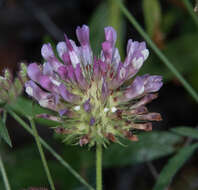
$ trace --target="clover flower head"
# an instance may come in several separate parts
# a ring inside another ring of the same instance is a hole
[[[22,93],[24,84],[25,83],[27,79],[26,72],[27,69],[25,64],[23,63],[21,63],[20,68],[20,70],[17,77],[14,78],[12,74],[9,69],[5,69],[4,71],[4,75],[2,76],[0,76],[0,104],[2,105],[6,103],[12,102],[15,99]]]
[[[125,137],[133,141],[138,140],[133,131],[137,129],[148,131],[152,129],[152,125],[150,121],[158,121],[162,119],[159,113],[149,113],[145,105],[157,97],[155,93],[162,87],[162,77],[149,75],[137,76],[132,80],[147,58],[149,54],[145,42],[140,42],[129,40],[127,46],[126,58],[122,63],[118,50],[115,46],[116,40],[116,31],[110,26],[105,28],[105,40],[102,44],[101,54],[97,57],[93,55],[89,40],[89,30],[88,26],[84,25],[81,27],[77,27],[76,32],[77,37],[80,43],[79,47],[65,35],[65,41],[59,42],[56,48],[59,57],[56,57],[52,47],[49,43],[42,46],[41,53],[45,61],[42,66],[32,62],[28,67],[27,72],[30,79],[25,85],[27,94],[36,99],[41,106],[52,110],[56,112],[56,116],[42,115],[43,117],[59,121],[62,125],[55,128],[56,132],[64,136],[65,141],[82,146],[88,144],[89,148],[97,143],[102,144],[105,146],[110,142],[119,142],[119,137]]]

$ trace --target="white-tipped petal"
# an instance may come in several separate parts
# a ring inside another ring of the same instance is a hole
[[[33,96],[33,90],[29,85],[25,90],[28,95]]]
[[[65,42],[60,42],[58,43],[56,49],[57,47],[57,51],[59,55],[59,57],[63,58],[62,57],[65,52],[67,52],[66,42],[65,44]]]
[[[142,57],[141,57],[137,59],[135,57],[132,61],[132,63],[135,69],[137,70],[142,66],[143,62],[144,61]]]
[[[146,60],[148,58],[149,54],[149,53],[148,49],[145,49],[141,51],[142,55],[144,56],[144,60]]]
[[[55,78],[50,77],[51,82],[55,85],[58,86],[62,83],[60,82],[59,81],[54,79]]]
[[[79,111],[80,110],[80,106],[75,106],[74,109],[75,111]]]

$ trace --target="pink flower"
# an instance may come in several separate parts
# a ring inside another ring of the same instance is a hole
[[[148,121],[158,121],[162,119],[159,113],[148,113],[145,105],[158,96],[154,93],[161,89],[162,83],[162,76],[151,76],[147,74],[142,76],[138,76],[127,86],[130,79],[135,76],[149,55],[145,42],[140,42],[128,40],[126,59],[122,62],[118,50],[115,46],[117,36],[115,30],[111,27],[105,27],[105,40],[102,44],[102,48],[100,56],[94,56],[89,41],[89,30],[88,26],[84,25],[81,27],[77,27],[76,34],[81,46],[77,45],[65,35],[65,41],[57,43],[57,51],[59,59],[56,57],[50,44],[44,44],[41,50],[41,53],[46,62],[42,66],[35,63],[30,64],[27,69],[28,75],[31,80],[26,83],[26,93],[36,99],[41,106],[51,109],[57,112],[57,116],[63,125],[55,129],[60,134],[64,135],[66,141],[76,144],[83,145],[87,144],[91,147],[98,143],[105,145],[109,142],[119,142],[119,137],[126,137],[132,140],[137,140],[133,133],[134,128],[147,131],[152,129],[152,124]]]

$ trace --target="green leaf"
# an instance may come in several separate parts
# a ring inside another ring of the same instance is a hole
[[[113,144],[108,148],[104,154],[104,165],[109,167],[110,166],[123,166],[151,160],[168,155],[174,152],[176,147],[172,146],[177,143],[182,139],[178,136],[169,132],[147,132],[142,134],[138,136],[140,141],[136,142],[131,142],[127,141],[127,143],[123,143],[128,145],[124,147],[123,147],[117,144]]]
[[[4,139],[5,142],[11,147],[12,147],[12,145],[10,137],[7,129],[5,124],[1,119],[0,122],[0,138],[1,136],[3,140]]]
[[[143,0],[143,8],[144,18],[146,26],[147,31],[150,37],[153,37],[154,35],[154,33],[157,26],[158,28],[161,20],[161,9],[160,4],[158,0]]]
[[[179,152],[173,157],[171,158],[162,170],[159,177],[158,178],[157,182],[155,185],[153,190],[162,190],[166,189],[169,184],[170,184],[173,177],[177,172],[183,165],[193,153],[196,148],[198,148],[198,144],[194,144],[187,147],[181,148]]]
[[[197,128],[187,127],[176,127],[178,128],[173,128],[170,130],[176,133],[183,136],[187,136],[193,138],[197,138],[198,140],[198,129]]]

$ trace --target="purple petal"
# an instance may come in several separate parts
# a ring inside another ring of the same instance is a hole
[[[120,62],[116,72],[116,76],[114,77],[110,83],[110,89],[115,89],[122,85],[126,79],[128,71],[124,66],[122,63],[123,62]]]
[[[68,50],[67,49],[66,43],[62,41],[63,42],[59,42],[56,47],[59,57],[63,59],[63,55],[66,53],[67,53]]]
[[[40,77],[39,80],[39,84],[44,88],[47,90],[52,91],[53,85],[53,84],[50,79],[49,76],[44,75]]]
[[[45,62],[43,65],[43,74],[46,75],[53,75],[53,68],[49,62]]]
[[[47,98],[41,99],[39,102],[40,106],[47,108],[52,110],[57,111],[57,106],[55,105],[57,105],[56,101],[56,97],[52,94],[49,94]]]
[[[125,97],[129,100],[137,97],[143,94],[144,92],[144,82],[141,77],[140,78],[139,76],[135,78],[131,86],[126,90],[124,94],[125,94]]]
[[[58,74],[60,75],[61,79],[66,80],[67,76],[67,71],[68,73],[67,68],[66,66],[60,66],[57,71]]]
[[[69,56],[72,64],[75,69],[76,67],[76,66],[79,62],[80,64],[80,54],[79,49],[73,41],[68,39],[67,35],[65,33],[65,37],[66,45],[68,49]]]
[[[117,39],[116,31],[111,27],[107,27],[103,30],[105,30],[105,39],[106,41],[102,43],[102,57],[104,56],[105,59],[108,64],[110,64],[113,58],[113,55],[115,50],[114,45],[115,47],[116,37]]]
[[[85,65],[91,65],[93,61],[93,53],[90,47],[91,46],[83,46],[80,48],[81,52],[83,65],[87,66]]]
[[[44,44],[41,49],[41,53],[44,59],[48,60],[55,57],[53,50],[50,43],[46,44]]]
[[[65,64],[71,64],[71,62],[69,54],[68,49],[65,42],[60,42],[58,43],[56,49],[57,47],[57,51],[59,56],[63,61]]]
[[[107,83],[104,79],[102,86],[102,101],[105,101],[109,94],[109,90],[107,84]]]
[[[67,75],[68,73],[67,77],[72,83],[76,83],[75,70],[72,65],[70,65],[66,68],[68,69]]]
[[[68,49],[65,42],[60,42],[58,43],[56,49],[57,47],[57,51],[59,56],[63,61],[65,64],[71,64],[71,62],[69,54]]]
[[[25,90],[28,95],[33,97],[38,101],[42,100],[40,99],[44,99],[50,94],[48,93],[43,91],[36,83],[31,80],[29,82],[28,80],[25,84]]]
[[[53,78],[53,76],[49,75],[43,75],[40,70],[38,65],[34,63],[28,66],[27,72],[29,77],[33,80],[39,84],[44,88],[49,91],[54,92],[58,92],[57,90],[57,86],[58,86],[60,82]],[[53,72],[48,70],[53,69],[49,67],[51,66],[47,64],[48,65],[44,65],[44,70],[43,72],[47,74],[48,71],[48,74],[53,74],[51,73]]]
[[[78,83],[80,87],[80,88],[85,89],[89,86],[88,85],[82,73],[81,67],[80,64],[77,64],[77,65],[74,72],[75,72],[75,75]]]
[[[81,27],[78,26],[76,30],[76,34],[79,41],[82,46],[90,45],[89,44],[89,27],[85,25],[84,25]]]
[[[58,68],[64,64],[60,63],[60,62],[56,57],[54,58],[49,61],[54,71],[57,72]]]
[[[102,74],[105,75],[108,69],[108,67],[107,63],[100,60],[99,59],[98,63]]]
[[[53,70],[57,71],[57,68],[61,66],[62,65],[57,58],[56,58],[50,43],[46,44],[44,44],[41,49],[41,53],[44,59],[48,61],[51,65],[53,69]]]
[[[116,41],[117,35],[115,29],[112,27],[109,26],[104,29],[105,31],[105,37],[106,41],[110,41],[114,46]]]
[[[64,34],[66,45],[69,51],[73,51],[73,48],[71,43],[66,34]]]
[[[119,51],[116,47],[113,55],[112,62],[112,63],[114,71],[116,71],[118,67],[120,62],[121,62],[120,53],[119,55]]]
[[[118,76],[117,80],[122,81],[124,81],[126,79],[127,75],[127,70],[120,61],[119,66],[117,72]]]
[[[81,55],[83,60],[83,64],[86,66],[88,64],[92,64],[93,55],[92,51],[90,47],[89,40],[89,30],[88,26],[84,25],[81,27],[83,28],[77,27],[76,34],[79,41],[81,45],[80,52],[81,50]]]
[[[94,58],[93,71],[93,79],[97,81],[98,80],[99,80],[100,73],[100,69],[99,62],[95,59],[97,58]]]
[[[154,76],[145,75],[143,76],[142,77],[142,78],[144,82],[145,93],[155,92],[159,90],[162,86],[163,85],[162,78],[161,76],[153,75]]]
[[[107,41],[106,41],[102,43],[102,48],[105,59],[111,61],[113,52],[113,48],[111,42]]]
[[[125,60],[124,65],[127,69],[128,67],[128,78],[130,78],[136,74],[143,64],[143,63],[147,58],[149,54],[148,48],[147,50],[146,47],[145,41],[140,43],[136,41],[133,42],[131,39],[128,41],[127,48],[127,56]]]
[[[31,63],[33,64],[28,65],[27,72],[28,75],[30,79],[31,79],[37,82],[42,75],[42,73],[39,67],[36,63]]]
[[[68,102],[75,102],[76,104],[76,100],[77,102],[79,98],[75,95],[70,93],[66,88],[64,84],[62,84],[58,87],[59,89],[59,91],[64,100]]]
[[[89,98],[83,105],[83,107],[86,112],[90,112],[91,111],[91,107],[90,100]]]
[[[153,100],[157,98],[157,94],[148,94],[146,95],[139,101],[130,108],[134,109],[132,108],[137,108],[145,105],[149,103]]]
[[[67,114],[68,113],[68,109],[61,109],[60,111],[59,109],[59,114],[61,117]]]
[[[93,126],[95,122],[95,119],[92,117],[90,120],[90,126]]]
[[[32,81],[27,81],[25,85],[26,89],[26,93],[31,96],[35,98],[42,107],[45,107],[56,111],[56,107],[55,96],[49,93],[45,92],[41,89]]]

